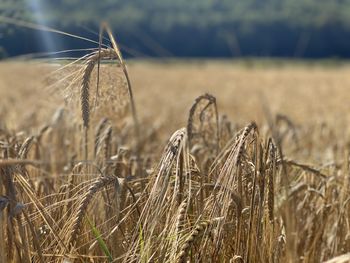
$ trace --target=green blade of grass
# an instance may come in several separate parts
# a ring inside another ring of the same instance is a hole
[[[103,252],[108,258],[109,263],[110,262],[113,262],[113,259],[111,254],[105,242],[102,238],[101,233],[99,231],[89,219],[87,216],[86,219],[93,233],[93,234],[97,240],[99,245]]]

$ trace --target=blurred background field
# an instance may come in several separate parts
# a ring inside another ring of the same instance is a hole
[[[343,63],[292,62],[285,60],[274,61],[268,60],[238,61],[224,60],[142,60],[138,59],[129,61],[128,67],[135,93],[136,103],[140,109],[141,118],[150,121],[161,121],[166,128],[166,134],[186,124],[186,115],[195,97],[207,92],[216,96],[220,111],[236,122],[241,123],[249,121],[265,122],[264,103],[268,105],[272,112],[286,115],[297,124],[304,125],[312,123],[331,123],[337,127],[346,125],[350,120],[348,109],[350,77],[350,65]],[[21,99],[26,107],[19,107],[10,114],[16,114],[16,122],[19,123],[18,118],[34,117],[40,107],[44,107],[48,119],[64,101],[61,94],[52,95],[53,88],[46,88],[54,82],[51,77],[50,73],[65,65],[57,63],[32,62],[28,64],[21,62],[7,62],[0,65],[0,88],[1,96],[4,100],[2,107]],[[103,64],[101,71],[104,76],[118,74],[117,65]]]

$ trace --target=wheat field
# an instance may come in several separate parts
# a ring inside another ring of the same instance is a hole
[[[0,135],[1,151],[0,170],[0,262],[296,262],[350,262],[349,121],[349,103],[350,65],[335,66],[297,63],[248,63],[215,60],[181,61],[123,60],[116,48],[93,52],[81,60],[60,62],[50,61],[8,61],[0,64]],[[116,63],[98,63],[102,58]]]

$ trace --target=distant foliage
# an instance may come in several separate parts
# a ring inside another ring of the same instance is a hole
[[[350,17],[350,1],[300,0],[224,0],[220,1],[200,0],[187,1],[183,0],[176,1],[170,0],[105,0],[101,1],[87,0],[59,0],[55,1],[35,0],[3,0],[0,4],[0,15],[15,17],[25,20],[35,21],[35,15],[30,8],[31,3],[36,2],[41,9],[41,15],[47,24],[62,29],[87,35],[91,34],[85,27],[96,30],[101,21],[108,21],[113,29],[119,33],[127,46],[137,50],[142,54],[154,56],[245,56],[275,56],[320,57],[331,56],[350,57],[349,41]],[[3,45],[12,54],[25,53],[24,48],[13,49],[11,45],[12,39],[3,41]],[[67,39],[65,49],[79,46]],[[186,45],[182,42],[186,38]],[[0,28],[5,26],[0,23]]]

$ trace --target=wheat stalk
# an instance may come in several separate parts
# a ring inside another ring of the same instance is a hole
[[[87,59],[85,63],[85,67],[83,71],[82,78],[82,82],[80,90],[81,108],[82,117],[84,130],[84,138],[85,160],[89,159],[88,158],[88,133],[90,118],[90,81],[92,72],[97,62],[103,59],[113,59],[118,57],[114,49],[102,49],[97,52],[93,52]]]
[[[74,219],[72,222],[72,229],[70,235],[69,241],[68,243],[73,247],[77,237],[77,236],[80,230],[83,217],[87,209],[88,205],[91,201],[95,194],[100,190],[110,184],[115,183],[118,181],[118,177],[108,177],[104,176],[99,178],[89,187],[88,191],[83,197],[80,202],[75,215],[74,214]]]

